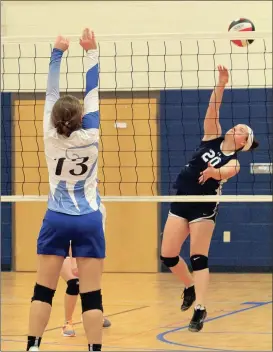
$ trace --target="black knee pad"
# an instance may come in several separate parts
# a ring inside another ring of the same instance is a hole
[[[38,284],[36,283],[35,287],[34,288],[34,292],[31,302],[34,301],[39,301],[47,303],[51,305],[52,307],[52,302],[55,292],[55,290],[49,288]]]
[[[173,257],[166,257],[160,256],[160,258],[164,265],[168,267],[168,268],[173,267],[177,265],[179,261],[179,256]]]
[[[84,311],[95,310],[99,310],[103,311],[102,306],[102,299],[101,290],[96,290],[98,291],[93,291],[84,293],[80,293],[82,305],[82,313],[86,312]]]
[[[79,293],[79,279],[72,279],[67,281],[67,285],[66,294],[74,296],[77,296]]]
[[[202,270],[208,268],[208,257],[207,257],[203,255],[194,255],[190,257],[191,263],[191,264],[193,271],[197,271]]]
[[[102,294],[101,297],[101,310],[103,314],[104,312],[102,300]]]

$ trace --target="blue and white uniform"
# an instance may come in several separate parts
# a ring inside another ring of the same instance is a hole
[[[212,140],[206,141],[202,141],[198,148],[195,151],[189,163],[184,167],[182,169],[176,180],[175,187],[177,190],[177,195],[215,195],[221,193],[222,184],[226,181],[222,180],[220,181],[210,178],[203,184],[199,184],[200,173],[208,167],[209,161],[214,168],[219,168],[227,164],[231,159],[237,159],[237,152],[232,152],[227,154],[223,153],[221,147],[225,137],[219,137]],[[217,203],[211,202],[195,202],[197,203],[187,202],[183,203],[175,202],[171,204],[170,215],[177,216],[188,220],[188,222],[194,222],[205,219],[215,221],[217,213]]]
[[[63,256],[68,254],[70,240],[73,257],[90,257],[101,258],[105,257],[105,243],[102,222],[102,214],[100,210],[100,198],[97,185],[99,130],[99,114],[98,81],[99,77],[98,64],[98,54],[97,50],[91,50],[86,53],[87,68],[86,79],[86,89],[84,101],[84,115],[82,121],[82,128],[72,133],[68,138],[58,134],[56,129],[52,124],[51,115],[54,104],[59,98],[59,88],[60,68],[63,52],[58,49],[53,49],[50,62],[47,86],[43,125],[45,154],[48,168],[50,192],[48,202],[48,210],[45,216],[38,240],[38,254],[53,254]]]

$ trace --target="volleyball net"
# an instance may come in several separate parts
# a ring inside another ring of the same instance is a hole
[[[104,201],[168,202],[173,201],[228,201],[271,202],[272,195],[272,33],[244,33],[147,34],[140,36],[110,36],[98,37],[100,76],[100,116],[99,189]],[[1,121],[1,201],[46,201],[48,192],[48,175],[44,153],[42,124],[49,59],[55,38],[2,38],[1,80]],[[242,171],[228,182],[223,186],[223,196],[186,196],[174,197],[173,185],[180,170],[188,162],[203,136],[203,123],[211,92],[218,79],[217,65],[225,65],[230,71],[230,80],[225,91],[220,113],[220,121],[224,132],[237,123],[245,123],[252,127],[260,145],[258,150],[238,155]],[[69,93],[83,99],[85,83],[85,70],[82,50],[78,43],[78,38],[73,37],[68,51],[64,55],[61,68],[60,89],[63,94]],[[230,39],[255,39],[252,44],[243,48],[235,46]]]

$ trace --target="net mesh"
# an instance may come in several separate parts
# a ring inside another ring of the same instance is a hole
[[[230,81],[224,95],[220,118],[223,131],[238,123],[246,123],[252,127],[260,144],[259,151],[244,153],[240,156],[241,172],[224,186],[224,195],[272,195],[271,173],[272,151],[272,38],[258,38],[250,46],[243,48],[236,47],[228,39],[174,39],[166,40],[127,40],[99,42],[100,64],[100,105],[101,123],[100,127],[99,182],[100,193],[104,196],[164,196],[173,194],[173,183],[182,166],[186,164],[202,138],[204,118],[212,88],[216,84],[218,63],[230,69]],[[1,75],[2,97],[1,101],[2,117],[1,149],[2,171],[1,183],[2,195],[25,196],[44,196],[48,194],[48,174],[44,155],[42,122],[48,67],[52,46],[49,42],[38,41],[34,43],[6,43],[2,45]],[[62,61],[60,84],[61,92],[72,94],[82,99],[85,83],[83,52],[77,43],[72,42]]]

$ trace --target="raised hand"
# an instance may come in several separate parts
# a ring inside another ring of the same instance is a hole
[[[54,48],[61,50],[64,52],[68,49],[69,45],[69,40],[66,38],[62,36],[58,36],[55,41]]]
[[[86,51],[90,50],[94,50],[97,49],[97,46],[95,37],[94,32],[89,29],[90,28],[85,28],[83,31],[82,36],[80,40],[80,44],[83,48]]]
[[[219,65],[218,64],[219,79],[219,83],[222,85],[226,85],[228,83],[229,79],[229,74],[227,68],[223,66]]]
[[[207,170],[206,168],[202,173],[201,171],[199,179],[199,184],[203,185],[209,178],[214,178],[214,176],[219,174],[219,170],[216,169],[212,166],[210,162],[208,164]]]

